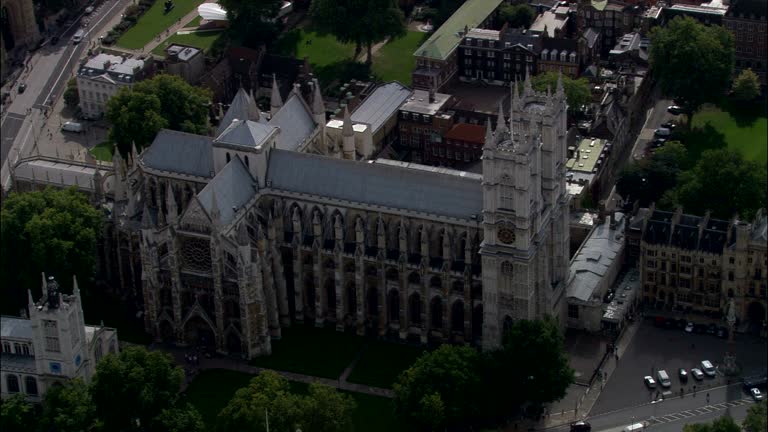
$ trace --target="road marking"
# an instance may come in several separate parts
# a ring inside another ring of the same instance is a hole
[[[671,422],[677,420],[677,418],[670,415],[666,415],[661,418],[668,422]],[[671,416],[671,420],[670,418]]]
[[[54,91],[64,72],[68,69],[67,66],[70,62],[75,53],[77,52],[79,47],[74,47],[69,57],[65,63],[64,66],[55,81],[54,81],[48,94],[44,99],[43,106],[49,106],[48,103],[51,95]],[[84,36],[88,36],[93,30],[93,28],[97,27],[109,14],[114,8],[120,4],[120,0],[115,0],[115,4],[92,26],[89,25],[87,30]]]
[[[687,418],[690,417],[697,415],[688,411],[682,411],[684,412],[680,412],[679,414]]]

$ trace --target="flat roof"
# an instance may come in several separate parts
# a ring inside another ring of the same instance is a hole
[[[473,28],[477,27],[497,9],[503,0],[467,0],[461,7],[414,52],[413,56],[424,57],[439,60],[446,60],[458,45],[462,39],[465,28]]]
[[[356,123],[365,123],[371,126],[373,135],[378,131],[391,116],[398,111],[400,107],[411,95],[411,90],[397,82],[391,82],[381,85],[360,104],[351,115],[351,120]]]
[[[412,94],[401,107],[400,109],[404,111],[413,112],[423,114],[433,115],[442,109],[444,104],[452,97],[449,94],[435,93],[435,102],[429,102],[429,92],[424,90],[414,90]]]
[[[566,168],[571,171],[580,172],[591,173],[596,166],[598,160],[605,146],[605,139],[587,138],[581,140],[575,153],[575,157],[570,159],[566,163]],[[576,156],[578,156],[578,160],[577,162]]]
[[[482,29],[474,28],[470,29],[466,36],[468,38],[480,39],[489,40],[499,40],[500,35],[500,31],[496,30]]]
[[[727,9],[716,7],[701,6],[687,5],[677,4],[667,9],[673,11],[677,11],[689,13],[694,13],[709,14],[714,15],[725,16]]]
[[[543,33],[546,28],[548,37],[555,37],[555,31],[562,28],[565,24],[567,20],[567,15],[563,20],[562,16],[550,11],[546,11],[539,15],[531,26],[529,31],[534,32],[539,32]]]

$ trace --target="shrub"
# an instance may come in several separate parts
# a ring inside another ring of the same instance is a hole
[[[134,4],[127,7],[125,11],[125,16],[128,17],[137,17],[140,13],[140,8],[139,6]]]
[[[73,108],[79,105],[79,95],[77,85],[73,86],[68,86],[63,95],[65,103],[68,107]]]

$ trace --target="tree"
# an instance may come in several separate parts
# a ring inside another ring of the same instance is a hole
[[[569,109],[573,110],[577,110],[583,105],[589,104],[592,98],[589,84],[587,80],[583,78],[575,80],[566,76],[562,76],[562,81]],[[560,75],[558,72],[550,71],[532,77],[532,87],[537,91],[545,92],[548,88],[553,92],[556,90],[558,80]]]
[[[740,428],[731,416],[723,416],[710,423],[693,423],[684,425],[683,432],[740,432]]]
[[[651,158],[634,163],[622,171],[617,182],[617,191],[622,197],[631,201],[639,200],[641,206],[646,206],[653,202],[658,202],[665,193],[672,191],[677,184],[680,175],[688,165],[688,154],[684,146],[678,141],[668,141],[664,147],[657,150]]]
[[[751,220],[759,209],[766,206],[767,196],[768,176],[764,167],[754,161],[745,160],[739,151],[727,149],[708,150],[704,152],[695,166],[681,175],[675,192],[678,202],[687,212],[703,215],[707,210],[711,210],[711,217],[728,220],[736,214],[743,220]]]
[[[42,289],[40,281],[41,272],[56,276],[62,288],[71,288],[72,275],[77,276],[80,283],[87,286],[95,271],[97,248],[97,240],[101,234],[103,215],[88,202],[88,198],[74,188],[61,190],[50,188],[40,191],[25,193],[12,193],[4,200],[0,217],[0,231],[2,235],[2,248],[5,253],[1,253],[3,310],[15,314],[27,303],[26,289],[31,288],[38,299]]]
[[[743,427],[746,432],[765,432],[768,428],[767,422],[768,416],[768,401],[764,401],[753,405],[748,409],[747,415],[743,423]]]
[[[68,107],[73,108],[77,107],[79,104],[79,94],[76,80],[74,78],[68,81],[67,87],[63,95],[65,103]]]
[[[256,49],[261,45],[270,41],[278,34],[278,23],[276,18],[282,4],[282,0],[221,0],[220,4],[227,11],[230,33],[234,39],[240,40],[245,46]]]
[[[177,400],[183,377],[183,371],[175,365],[169,354],[153,351],[149,351],[142,347],[132,346],[123,349],[119,355],[108,355],[99,362],[90,389],[91,396],[95,402],[97,415],[104,425],[105,430],[124,430],[139,420],[141,425],[148,430],[165,430],[161,425],[170,415],[163,415],[163,411],[173,407]],[[173,416],[189,419],[189,415],[174,415]]]
[[[543,405],[564,398],[567,389],[574,381],[574,372],[569,366],[564,347],[563,337],[556,323],[551,318],[540,320],[521,320],[514,323],[504,334],[501,348],[487,354],[484,369],[484,387],[487,391],[483,406],[489,411],[486,416],[500,420],[508,419],[515,408],[528,407],[529,412],[538,413]]]
[[[433,352],[425,353],[408,369],[401,374],[394,386],[396,411],[401,418],[411,425],[421,428],[430,428],[436,425],[447,424],[454,426],[465,426],[474,423],[478,419],[481,388],[481,381],[479,373],[481,366],[480,356],[472,347],[443,345]]]
[[[53,386],[46,392],[43,403],[43,412],[41,418],[41,431],[54,430],[64,432],[74,432],[90,430],[96,423],[96,409],[86,384],[81,379],[74,379],[61,386]]]
[[[732,34],[722,26],[706,26],[690,17],[677,17],[665,26],[655,27],[651,33],[650,65],[653,75],[659,82],[663,91],[668,95],[681,99],[690,124],[694,114],[702,104],[716,100],[724,94],[729,86],[734,63],[734,44]]]
[[[109,134],[110,140],[116,144],[121,153],[125,156],[130,153],[134,141],[139,150],[152,142],[160,129],[164,128],[197,134],[207,134],[210,92],[206,89],[190,85],[179,77],[171,75],[158,75],[151,79],[139,82],[132,88],[123,88],[108,101],[106,116],[113,126]]]
[[[22,394],[17,394],[9,398],[0,401],[0,430],[5,431],[12,431],[35,430],[35,411],[33,406],[26,401],[26,396]]]
[[[499,9],[499,18],[503,21],[508,23],[510,28],[529,28],[536,16],[536,12],[532,7],[526,4],[511,5],[513,4],[502,3]]]
[[[309,395],[300,399],[300,405],[302,413],[302,430],[314,432],[325,432],[348,431],[352,430],[352,414],[355,408],[355,403],[351,396],[338,392],[334,388],[316,383],[311,383],[309,389]]]
[[[405,32],[404,16],[397,4],[396,0],[316,0],[311,3],[310,12],[314,25],[321,31],[332,34],[339,41],[345,43],[354,43],[356,47],[355,52],[355,59],[359,55],[362,46],[366,46],[368,55],[366,61],[369,65],[372,61],[372,46],[388,38],[395,38],[403,36]]]
[[[735,78],[733,85],[733,94],[736,99],[742,101],[750,101],[756,98],[760,93],[760,84],[758,76],[749,68],[744,70]]]
[[[170,408],[162,410],[156,420],[158,426],[158,430],[168,432],[203,432],[205,429],[205,425],[200,414],[190,403],[185,406],[180,408]]]

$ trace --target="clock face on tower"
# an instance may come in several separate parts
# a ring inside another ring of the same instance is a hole
[[[514,228],[508,224],[504,224],[499,227],[497,231],[497,236],[500,242],[506,244],[510,244],[514,243],[515,239],[515,235]]]

